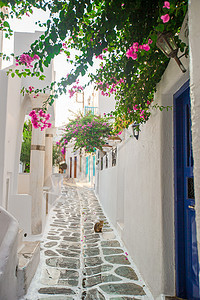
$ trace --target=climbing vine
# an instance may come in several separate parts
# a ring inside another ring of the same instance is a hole
[[[93,152],[97,149],[102,150],[102,146],[106,143],[106,139],[111,135],[113,131],[112,126],[109,122],[108,117],[104,116],[102,117],[91,114],[93,113],[89,113],[84,116],[82,114],[78,115],[75,119],[70,121],[63,130],[64,131],[63,136],[59,142],[56,143],[59,145],[63,154],[65,154],[65,147],[72,141],[74,148],[74,152],[78,149],[87,153]]]
[[[40,80],[45,80],[44,68],[49,66],[53,58],[62,52],[66,55],[66,59],[72,66],[71,71],[57,83],[53,82],[47,87],[42,90],[36,88],[31,90],[27,88],[22,89],[22,93],[34,93],[37,98],[38,93],[54,91],[44,104],[44,111],[49,103],[51,106],[60,94],[79,91],[80,87],[77,83],[78,78],[85,75],[89,67],[93,65],[96,59],[100,61],[100,67],[95,74],[90,74],[91,81],[96,83],[96,88],[101,90],[102,95],[109,96],[114,93],[116,101],[116,107],[114,112],[116,133],[120,128],[127,127],[131,122],[144,123],[150,118],[153,99],[157,84],[160,80],[169,60],[156,46],[157,33],[167,31],[172,32],[181,51],[187,55],[187,46],[179,40],[178,34],[187,10],[187,0],[173,0],[169,1],[157,0],[152,1],[140,0],[81,0],[77,1],[71,0],[67,1],[63,0],[41,1],[32,0],[26,1],[8,1],[4,0],[0,2],[1,7],[9,7],[13,15],[20,17],[24,14],[31,15],[33,6],[50,12],[50,17],[46,24],[40,24],[44,29],[44,33],[31,46],[29,53],[25,53],[16,58],[16,63],[20,68],[11,69],[7,72],[13,76],[37,76]],[[2,29],[6,31],[7,35],[12,34],[9,24],[2,13]],[[75,49],[79,54],[72,60],[71,55]]]

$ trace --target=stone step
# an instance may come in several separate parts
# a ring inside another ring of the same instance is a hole
[[[17,272],[18,286],[18,297],[21,297],[27,293],[28,288],[35,273],[40,260],[40,243],[39,241],[29,242],[31,241],[26,241],[21,249],[18,253],[18,259],[19,259]]]
[[[23,235],[24,237],[23,233],[23,229],[20,228],[18,232],[18,253],[20,251],[23,246]]]

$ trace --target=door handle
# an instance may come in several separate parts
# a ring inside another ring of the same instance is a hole
[[[195,209],[195,205],[188,205],[188,208]]]

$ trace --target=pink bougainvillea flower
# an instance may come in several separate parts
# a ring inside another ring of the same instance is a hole
[[[170,8],[170,2],[168,1],[164,1],[164,5],[163,8],[171,9]]]
[[[45,128],[50,128],[52,124],[47,122],[48,119],[49,121],[50,115],[45,113],[41,110],[38,112],[38,116],[35,110],[32,110],[29,114],[30,118],[31,116],[31,121],[33,125],[34,128],[40,128],[42,132]]]
[[[133,53],[131,56],[132,59],[135,60],[137,59],[137,53]]]
[[[132,56],[133,52],[130,48],[129,48],[126,53],[126,57],[129,58]]]
[[[33,86],[29,86],[28,88],[30,93],[31,92],[35,89],[34,88]]]
[[[38,61],[39,57],[39,56],[35,54],[33,57],[33,59],[37,59]]]
[[[134,52],[137,52],[138,50],[138,46],[139,46],[138,42],[137,42],[133,43],[133,44],[131,48]]]
[[[94,57],[100,59],[101,60],[105,59],[103,58],[105,57],[101,54],[97,56]]]
[[[150,50],[150,48],[149,44],[144,44],[143,46],[143,50],[148,51]]]
[[[170,19],[170,18],[169,14],[164,14],[166,15],[162,15],[161,18],[163,22],[163,23],[167,23]]]
[[[148,44],[152,44],[153,41],[150,39],[148,40]]]

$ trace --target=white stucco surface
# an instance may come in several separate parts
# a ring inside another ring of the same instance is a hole
[[[173,119],[173,110],[167,111],[152,110],[152,115],[146,125],[141,126],[141,130],[138,141],[134,137],[130,137],[131,133],[131,129],[125,134],[126,138],[118,147],[118,151],[117,166],[103,170],[99,172],[99,198],[105,210],[113,224],[117,229],[121,236],[126,246],[144,279],[153,294],[154,299],[160,299],[162,294],[175,296],[175,246],[174,241],[175,237],[174,218],[174,186]],[[188,71],[184,75],[173,60],[171,60],[160,82],[157,87],[157,91],[155,97],[155,102],[165,106],[169,105],[173,107],[173,96],[189,78],[189,74],[188,69],[189,59],[182,58],[182,62]]]
[[[17,221],[7,212],[0,206],[0,229],[1,227],[0,234],[0,299],[5,300],[17,300],[17,284],[16,269],[18,261],[17,260],[17,245],[18,225]]]
[[[30,192],[30,173],[19,173],[18,176],[18,194],[29,194]]]
[[[10,198],[9,206],[8,208],[10,213],[17,219],[19,223],[20,229],[23,229],[24,233],[27,233],[29,237],[31,234],[31,214],[32,202],[32,198],[30,195],[26,194],[21,194],[19,195],[12,195]]]
[[[116,103],[114,95],[113,95],[109,97],[103,96],[99,93],[98,101],[99,103],[98,102],[99,108],[99,112],[102,116],[103,114],[104,113],[109,113],[115,109],[115,103]]]
[[[199,102],[200,94],[200,69],[199,52],[200,42],[199,35],[200,29],[199,14],[196,12],[200,10],[200,1],[196,0],[190,1],[189,2],[189,24],[190,32],[189,36],[190,54],[190,74],[191,108],[192,130],[192,142],[194,162],[194,175],[195,197],[196,223],[197,225],[197,235],[198,247],[199,261],[200,259],[200,190],[199,186],[200,180],[200,123],[200,100]]]

